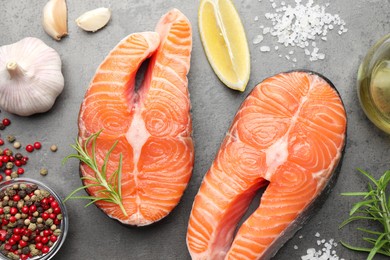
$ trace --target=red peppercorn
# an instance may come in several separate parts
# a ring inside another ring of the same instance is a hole
[[[3,176],[1,174],[0,177],[0,183],[3,179]]]
[[[9,160],[10,162],[14,162],[15,161],[15,157],[11,155],[10,157],[9,155]]]
[[[56,207],[53,209],[53,213],[57,214],[57,215],[61,213],[61,208],[60,207]]]
[[[29,207],[25,205],[26,206],[23,206],[21,210],[23,212],[21,213],[27,214],[29,211]]]
[[[39,242],[35,244],[37,245],[35,247],[37,248],[35,249],[42,250],[43,246],[44,245],[40,242]]]
[[[50,204],[52,208],[54,208],[58,207],[58,202],[56,201],[52,201],[54,202],[50,202],[52,203]]]
[[[47,246],[43,246],[42,250],[41,250],[43,254],[44,252],[44,254],[49,252],[50,248]]]
[[[15,216],[11,216],[9,219],[9,220],[11,223],[15,223],[17,219],[16,218]]]
[[[20,255],[20,260],[27,260],[29,257],[29,255],[23,254]]]
[[[45,236],[44,237],[43,236],[41,240],[42,244],[47,244],[49,240],[49,238]]]
[[[2,221],[2,226],[4,226],[8,224],[9,222],[9,221],[3,218]]]
[[[21,199],[19,195],[17,195],[17,194],[13,196],[13,200],[17,202],[21,200],[19,199]],[[15,214],[16,214],[16,213],[15,212]]]
[[[21,229],[19,228],[14,228],[13,230],[13,234],[20,234],[21,233]]]
[[[56,219],[56,214],[52,213],[50,213],[49,216],[49,218],[53,220]]]
[[[2,208],[0,208],[0,215],[4,214],[4,209]],[[1,176],[1,175],[0,174],[0,176]]]
[[[4,140],[2,139],[0,139],[0,145],[4,145]]]
[[[25,149],[26,149],[26,151],[30,153],[34,151],[34,147],[30,144],[28,145],[27,145]]]
[[[17,160],[13,163],[18,167],[22,166],[22,161],[18,160]]]
[[[0,159],[0,167],[4,166],[3,165],[2,161]]]
[[[4,250],[11,251],[12,247],[11,243],[10,245],[8,241],[8,245],[7,243],[4,248],[6,249]]]
[[[42,213],[41,217],[43,218],[41,219],[47,220],[49,218],[49,214],[47,212],[43,212],[45,213]]]
[[[22,168],[18,168],[17,171],[18,174],[20,175],[24,173],[24,169]]]
[[[57,241],[57,236],[53,235],[50,236],[50,241],[54,243],[55,242]]]
[[[48,198],[49,202],[50,203],[54,201],[55,201],[54,197],[51,196]]]
[[[36,243],[40,243],[42,238],[42,237],[38,235],[38,236],[35,237],[35,241]]]
[[[14,234],[14,236],[13,234],[11,238],[15,240],[16,241],[17,241],[21,240],[21,236],[19,235]]]
[[[10,214],[12,215],[16,215],[14,214],[18,213],[18,209],[16,207],[12,207],[11,209],[10,207]],[[19,195],[14,195],[17,196]]]
[[[28,243],[27,242],[23,240],[19,240],[19,244],[21,248],[22,246],[22,248],[28,245]]]
[[[5,163],[9,162],[9,156],[5,155],[3,155],[1,160],[2,160],[3,163]]]
[[[50,236],[50,230],[44,230],[43,233],[44,236],[46,237]]]
[[[11,237],[8,241],[9,244],[12,245],[16,244],[16,241],[12,238]]]
[[[6,239],[7,231],[5,230],[0,230],[0,241],[4,242]]]
[[[2,121],[2,123],[4,126],[8,126],[12,123],[11,122],[8,118],[4,118]]]
[[[54,224],[58,226],[61,222],[61,220],[59,220],[58,218],[54,220]]]
[[[5,169],[4,172],[6,176],[10,176],[12,172],[12,170],[10,169]]]
[[[33,145],[35,149],[39,150],[40,148],[41,150],[41,143],[39,142],[35,142]]]
[[[35,205],[31,205],[29,209],[29,211],[30,213],[34,213],[37,209]]]

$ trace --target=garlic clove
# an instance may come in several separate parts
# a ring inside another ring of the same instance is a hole
[[[42,20],[43,27],[47,34],[56,40],[60,40],[60,39],[68,34],[67,29],[67,8],[65,0],[49,0],[45,6],[43,10],[43,22]]]
[[[99,8],[86,12],[76,19],[76,24],[81,28],[86,31],[94,32],[104,27],[109,21],[111,17],[111,10],[107,8],[101,7],[103,8]]]

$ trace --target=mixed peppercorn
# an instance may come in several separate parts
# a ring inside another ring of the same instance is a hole
[[[0,191],[0,223],[1,227],[0,234],[0,252],[4,255],[11,259],[19,260],[24,260],[32,257],[46,254],[56,242],[61,234],[62,211],[56,199],[47,191],[43,189],[39,189],[37,185],[21,183],[19,184],[13,184]]]

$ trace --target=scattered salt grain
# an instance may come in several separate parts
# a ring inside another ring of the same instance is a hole
[[[257,35],[253,40],[253,44],[258,44],[263,41],[264,37],[261,35]]]
[[[288,49],[288,53],[291,55],[291,48],[295,48],[298,47],[304,49],[305,55],[308,56],[311,61],[321,60],[325,59],[325,54],[320,52],[317,43],[322,40],[322,43],[326,41],[328,32],[337,28],[337,33],[340,35],[347,32],[346,24],[344,20],[342,20],[338,14],[331,14],[326,12],[326,8],[329,6],[329,2],[323,5],[314,4],[314,0],[308,0],[304,4],[302,0],[295,0],[295,5],[287,5],[285,1],[282,1],[278,7],[277,3],[273,0],[269,0],[274,11],[275,12],[266,13],[265,18],[271,22],[272,26],[260,26],[263,35],[268,34],[276,38],[278,43]],[[255,16],[255,21],[259,20],[259,16]],[[313,48],[309,48],[310,44]]]
[[[296,245],[294,245],[294,249],[297,250],[298,248],[298,246]]]
[[[255,16],[254,21],[258,21],[259,17],[257,16]]]
[[[269,46],[261,46],[260,49],[261,52],[269,52],[271,50]]]
[[[320,240],[317,240],[317,244],[319,247],[322,243],[322,248],[308,248],[306,251],[306,255],[301,256],[301,260],[344,260],[344,259],[337,256],[336,250],[331,248],[334,247],[332,246],[336,247],[336,245],[334,245],[334,239],[331,239],[327,241],[324,239]],[[314,237],[320,237],[320,234],[317,232]]]

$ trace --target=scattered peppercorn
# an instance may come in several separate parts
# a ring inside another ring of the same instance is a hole
[[[4,126],[8,126],[12,123],[11,122],[8,118],[4,118],[2,121],[2,123]]]
[[[38,150],[41,149],[41,143],[39,142],[35,142],[33,145],[34,148]]]
[[[43,167],[40,171],[40,175],[45,176],[48,174],[48,169],[44,168]]]
[[[13,144],[13,146],[15,149],[19,149],[21,147],[21,143],[17,141],[16,140]]]
[[[56,152],[58,149],[58,147],[57,146],[53,144],[54,145],[51,145],[50,149],[52,152]]]
[[[25,149],[26,149],[26,151],[30,153],[34,151],[34,147],[30,144],[28,144]]]
[[[11,135],[8,135],[7,137],[7,141],[11,143],[12,143],[16,140],[15,136]]]

